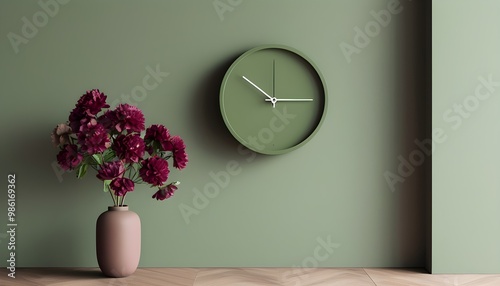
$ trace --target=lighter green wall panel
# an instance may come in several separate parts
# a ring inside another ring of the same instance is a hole
[[[210,1],[76,1],[59,4],[57,13],[19,44],[17,53],[8,36],[11,32],[23,37],[23,19],[30,21],[43,10],[39,3],[57,3],[52,0],[30,1],[0,1],[0,84],[2,88],[0,120],[2,139],[0,174],[5,178],[11,172],[18,174],[17,249],[18,266],[97,266],[95,255],[95,221],[111,202],[92,173],[83,180],[76,180],[73,173],[56,175],[52,167],[57,151],[51,147],[49,133],[56,124],[65,120],[80,95],[87,89],[100,88],[116,103],[144,84],[143,79],[155,73],[157,85],[144,95],[138,94],[131,101],[144,111],[148,124],[161,123],[186,141],[190,162],[183,172],[172,171],[171,176],[183,182],[173,199],[159,203],[151,199],[152,191],[142,185],[127,197],[128,204],[142,218],[142,267],[267,266],[371,267],[396,266],[421,267],[425,262],[425,214],[423,195],[427,191],[421,183],[422,169],[418,168],[403,182],[387,183],[385,172],[397,173],[400,155],[405,158],[415,148],[413,140],[423,137],[420,120],[422,85],[420,16],[423,10],[419,1],[303,1],[274,0]],[[318,135],[298,150],[282,156],[266,156],[243,152],[225,127],[219,112],[218,99],[220,83],[231,62],[244,51],[262,44],[284,44],[300,50],[314,61],[323,74],[329,92],[328,113]],[[5,194],[0,196],[0,235],[6,232]],[[5,266],[7,250],[4,236],[0,236],[0,265]],[[223,14],[214,8],[221,3],[230,5]],[[203,200],[199,194],[205,190],[212,191],[211,198]],[[188,217],[180,211],[186,206],[196,210]],[[371,29],[371,36],[362,36],[358,29]],[[313,257],[318,246],[327,256]],[[340,46],[351,46],[347,57]],[[378,25],[375,17],[386,15]],[[228,163],[233,172],[227,176]]]
[[[500,273],[500,206],[499,156],[500,136],[499,128],[500,116],[500,54],[499,19],[500,5],[499,1],[461,1],[433,1],[433,58],[432,67],[433,77],[432,124],[435,134],[436,147],[432,163],[432,187],[433,191],[432,224],[432,273]]]

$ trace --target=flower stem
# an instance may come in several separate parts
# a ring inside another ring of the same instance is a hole
[[[109,187],[108,185],[108,191],[110,194],[112,198],[114,206],[117,206],[117,202],[116,202],[114,197],[112,193],[112,191]]]
[[[124,204],[126,193],[125,193],[122,198],[121,205],[122,206],[124,206]]]

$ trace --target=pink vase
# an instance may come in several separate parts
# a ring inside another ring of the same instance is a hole
[[[111,205],[106,212],[104,212],[98,217],[96,225],[96,253],[99,266],[104,275],[111,277],[125,277],[134,273],[138,266],[140,258],[141,246],[141,224],[139,216],[134,212],[128,210],[128,206],[116,207]]]

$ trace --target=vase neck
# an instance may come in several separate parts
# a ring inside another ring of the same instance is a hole
[[[128,205],[123,205],[125,206],[108,206],[108,211],[128,211],[129,209]]]

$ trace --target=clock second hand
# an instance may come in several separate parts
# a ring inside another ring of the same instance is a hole
[[[289,99],[275,98],[275,101],[291,101],[289,102],[298,101],[312,101],[314,100],[310,98],[302,99]],[[272,99],[265,99],[265,101],[272,101]]]

